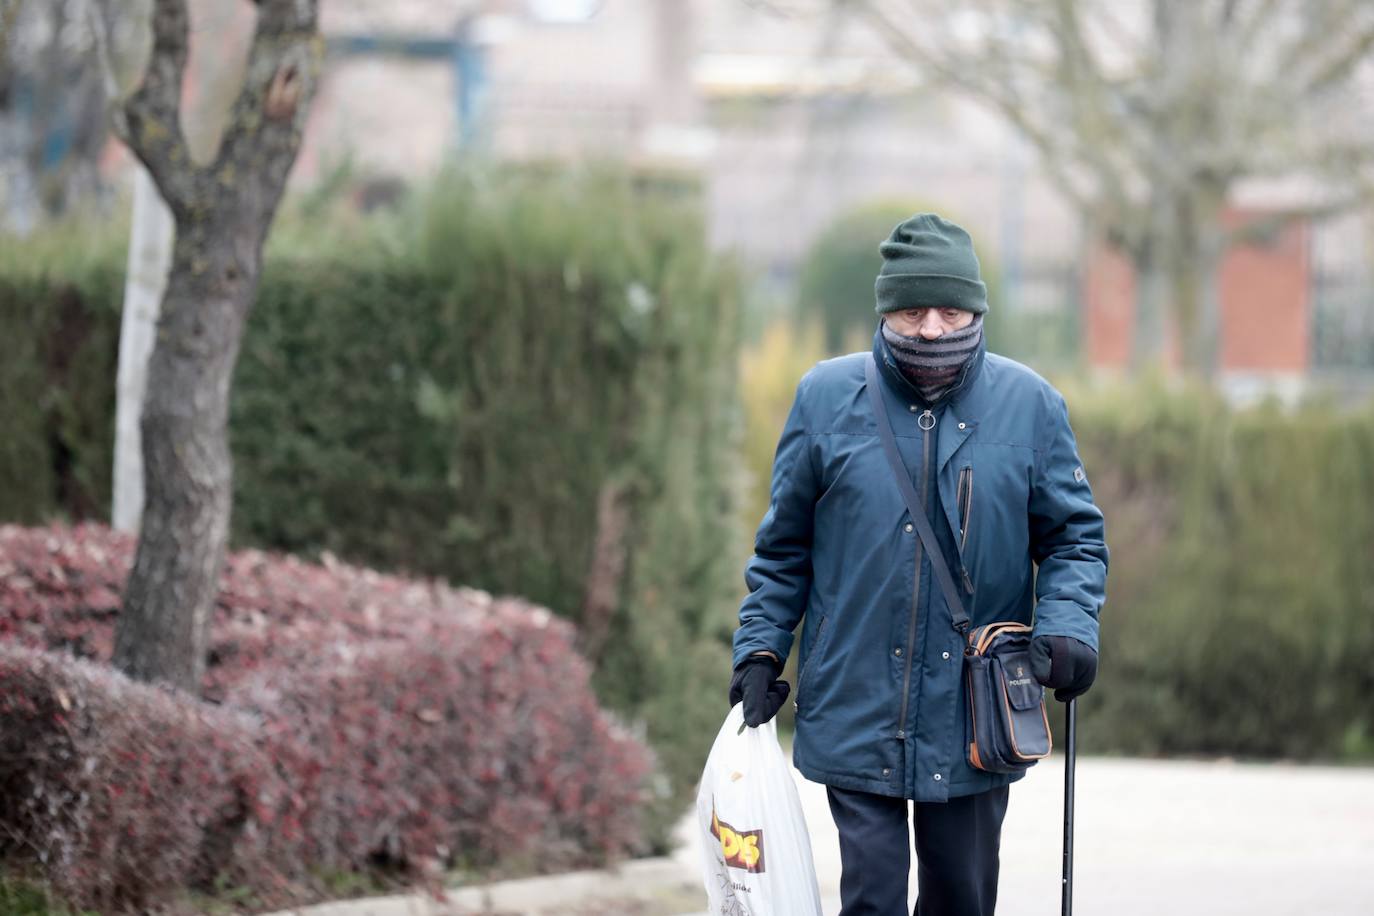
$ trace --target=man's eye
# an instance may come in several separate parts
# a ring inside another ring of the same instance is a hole
[[[952,320],[957,318],[959,310],[952,308],[947,308],[942,310],[943,317]]]

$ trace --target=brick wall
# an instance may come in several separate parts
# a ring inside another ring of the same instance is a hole
[[[1303,374],[1310,366],[1311,293],[1310,227],[1304,222],[1294,222],[1263,240],[1235,246],[1224,258],[1219,271],[1220,320],[1219,370],[1223,372]],[[1135,277],[1131,263],[1122,254],[1103,245],[1092,254],[1084,268],[1082,283],[1084,346],[1088,364],[1095,368],[1122,369],[1129,364],[1135,316]],[[1178,343],[1170,326],[1165,349],[1167,365],[1178,366]],[[1236,211],[1227,214],[1227,226],[1238,226],[1260,214]]]

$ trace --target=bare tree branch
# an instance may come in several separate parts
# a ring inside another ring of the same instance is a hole
[[[1238,47],[1245,48],[1253,48],[1256,41],[1265,28],[1271,26],[1283,0],[1257,0],[1243,18],[1233,21]]]
[[[23,0],[0,0],[0,26],[4,27],[0,35],[9,35],[17,19],[19,9],[22,5]]]
[[[180,114],[180,93],[186,64],[189,21],[186,0],[155,0],[152,15],[153,42],[150,57],[141,85],[125,103],[124,112],[127,123],[126,142],[147,168],[173,212],[184,211],[192,205],[201,176],[195,167],[183,132]]]
[[[777,2],[777,0],[742,0],[743,4],[779,18],[789,19],[816,18],[826,14],[831,5],[823,0],[816,0],[802,5]]]
[[[1306,95],[1316,90],[1315,82],[1319,73],[1325,70],[1334,72],[1333,67],[1324,67],[1321,62],[1328,61],[1337,66],[1346,55],[1329,50],[1334,46],[1345,47],[1344,38],[1353,33],[1358,36],[1364,32],[1364,28],[1352,28],[1351,24],[1358,21],[1363,0],[1323,0],[1325,2],[1306,4],[1301,12],[1301,31],[1284,50],[1279,65],[1279,71],[1297,87],[1300,95]]]
[[[1081,159],[1098,177],[1100,196],[1105,196],[1120,215],[1129,209],[1126,194],[1129,175],[1133,170],[1129,164],[1112,161],[1112,153],[1131,143],[1131,134],[1123,120],[1121,106],[1115,106],[1106,96],[1109,83],[1088,45],[1074,0],[1057,0],[1044,25],[1058,50],[1056,74],[1040,90],[1047,94],[1060,90],[1073,122],[1065,128],[1076,138],[1108,139],[1108,142],[1077,142],[1075,147]]]
[[[6,68],[10,37],[14,32],[23,0],[0,0],[0,73]]]
[[[323,49],[317,30],[317,7],[315,3],[300,3],[293,0],[259,0],[258,21],[242,88],[232,107],[212,172],[220,181],[233,180],[232,171],[252,153],[281,148],[295,143],[304,126],[307,108],[301,101],[310,97]],[[262,174],[262,178],[274,181],[281,177]]]
[[[1139,56],[1143,51],[1140,34],[1121,21],[1122,8],[1118,5],[1108,4],[1100,8],[1099,23],[1103,34],[1115,42],[1117,51],[1124,55]]]
[[[120,89],[110,50],[109,33],[101,8],[100,0],[85,0],[85,4],[105,91],[111,126],[116,136],[128,145],[129,139],[129,131],[127,118],[123,106],[123,94]]]
[[[1363,31],[1354,32],[1347,46],[1324,62],[1322,66],[1305,81],[1305,94],[1314,95],[1322,92],[1349,77],[1355,68],[1368,57],[1370,52],[1374,47],[1374,24],[1366,25]]]
[[[1195,294],[1234,237],[1223,229],[1221,220],[1236,181],[1250,177],[1307,175],[1322,182],[1323,202],[1281,210],[1266,222],[1280,223],[1302,217],[1314,219],[1373,202],[1374,146],[1356,75],[1374,56],[1374,6],[1366,0],[1146,0],[1129,5],[1111,0],[971,0],[954,6],[931,0],[835,0],[855,7],[894,52],[930,76],[997,112],[1038,150],[1048,180],[1081,214],[1130,253],[1143,287],[1154,289],[1138,314],[1170,307],[1178,326],[1196,328],[1202,342],[1190,356],[1204,372],[1211,364],[1215,303]],[[1138,335],[1154,340],[1163,325],[1153,321],[1140,324]]]
[[[871,0],[853,0],[860,14],[867,17],[879,34],[899,56],[909,60],[941,82],[955,87],[994,109],[1011,123],[1039,152],[1047,176],[1059,192],[1077,207],[1085,210],[1100,201],[1100,194],[1117,194],[1127,184],[1119,173],[1101,156],[1095,158],[1097,193],[1085,188],[1072,177],[1065,164],[1095,157],[1091,154],[1080,156],[1078,150],[1068,149],[1073,137],[1067,132],[1049,130],[1035,119],[1032,106],[1022,93],[1011,67],[1016,54],[1008,47],[994,46],[979,55],[986,65],[976,68],[964,67],[937,50],[922,44],[891,15]]]

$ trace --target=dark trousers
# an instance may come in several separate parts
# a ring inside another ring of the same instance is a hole
[[[1001,826],[1008,802],[1009,786],[955,799],[942,803],[914,802],[912,814],[918,869],[918,899],[912,916],[993,916],[996,904]],[[827,786],[830,807],[838,829],[842,862],[840,916],[905,916],[910,862],[906,821],[909,800]]]

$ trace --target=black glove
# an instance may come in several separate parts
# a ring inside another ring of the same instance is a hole
[[[1032,674],[1039,683],[1046,687],[1056,688],[1055,697],[1059,702],[1067,702],[1086,692],[1095,679],[1098,665],[1098,654],[1093,648],[1074,638],[1054,635],[1034,637],[1030,647]]]
[[[732,707],[742,701],[745,725],[756,727],[772,719],[785,702],[790,692],[790,686],[787,681],[777,680],[782,670],[781,664],[769,656],[757,655],[749,657],[735,669],[729,688],[729,701]]]

